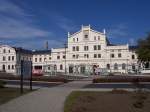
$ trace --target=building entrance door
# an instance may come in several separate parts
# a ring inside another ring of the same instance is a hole
[[[81,74],[84,74],[85,72],[85,66],[81,66],[80,71]]]
[[[73,66],[69,66],[69,73],[73,73]]]

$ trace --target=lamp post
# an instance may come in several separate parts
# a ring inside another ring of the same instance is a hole
[[[67,44],[65,42],[64,47],[65,45],[65,76],[67,72],[66,67],[66,54]]]
[[[109,55],[110,57],[110,74],[112,72],[111,67],[112,67],[111,58],[111,51]]]
[[[126,71],[128,75],[129,68],[128,59],[129,61],[129,56],[127,56],[127,66]]]

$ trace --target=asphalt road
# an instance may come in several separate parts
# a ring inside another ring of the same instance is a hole
[[[92,88],[97,89],[95,88],[102,89],[100,88],[105,89],[103,88],[109,89],[118,88],[122,88],[126,89],[131,88],[133,89],[137,87],[135,84],[131,83],[100,83],[94,84],[90,83],[83,87],[84,88]],[[37,81],[35,82],[34,80],[33,85],[33,86],[40,87],[52,87],[57,86],[61,84],[62,84],[64,83],[46,82],[37,82]],[[4,80],[6,81],[8,85],[20,85],[20,81],[12,80]],[[150,89],[150,81],[149,83],[145,82],[147,83],[140,83],[140,85],[138,87]],[[29,84],[29,81],[24,81],[24,84],[25,86],[29,86],[30,82]],[[76,83],[72,86],[74,87],[80,85],[80,83],[78,84]],[[67,84],[64,84],[66,85],[62,85],[65,86],[71,86]],[[81,80],[80,82],[82,82]]]
[[[52,87],[62,84],[62,83],[57,82],[59,83],[55,82],[43,82],[37,81],[33,81],[32,84],[32,86],[43,87]],[[8,86],[9,85],[20,85],[20,81],[16,80],[5,80]],[[25,86],[30,86],[30,82],[28,81],[24,81],[23,84]]]

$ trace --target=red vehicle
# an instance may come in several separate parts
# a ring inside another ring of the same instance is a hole
[[[32,71],[33,76],[43,76],[44,74],[42,68],[42,66],[34,66],[33,70]]]

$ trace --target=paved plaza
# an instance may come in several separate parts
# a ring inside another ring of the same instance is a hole
[[[17,98],[7,103],[0,106],[0,112],[63,112],[64,101],[71,91],[80,89],[85,86],[93,82],[89,81],[72,81],[74,82],[67,83],[59,86],[48,88],[41,88],[36,91],[30,93]]]

